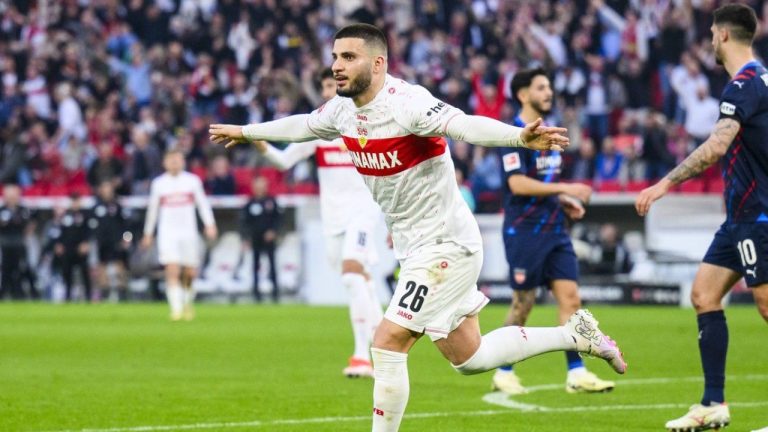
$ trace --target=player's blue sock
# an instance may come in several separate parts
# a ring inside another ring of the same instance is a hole
[[[579,356],[578,352],[574,351],[565,351],[566,358],[567,362],[567,366],[569,371],[577,368],[583,368],[584,366],[582,358]]]
[[[724,403],[725,367],[729,336],[724,311],[714,311],[700,314],[697,317],[699,333],[699,346],[705,381],[705,389],[701,404],[707,406],[712,402],[719,403]]]
[[[513,370],[513,365],[506,365],[498,368],[499,370],[507,372],[512,372]]]

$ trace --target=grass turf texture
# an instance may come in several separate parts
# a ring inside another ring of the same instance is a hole
[[[347,309],[294,306],[266,307],[198,306],[198,318],[192,322],[169,323],[165,305],[61,305],[0,303],[0,431],[52,431],[174,425],[208,424],[208,430],[255,431],[370,431],[372,380],[347,380],[340,373],[352,348]],[[560,388],[517,397],[515,401],[552,407],[677,404],[685,407],[610,410],[593,412],[523,412],[488,404],[481,399],[489,389],[490,373],[466,378],[457,374],[425,337],[409,355],[411,394],[407,414],[400,431],[636,431],[663,430],[664,421],[683,414],[700,396],[701,383],[692,380],[651,385],[621,385],[621,379],[693,377],[700,375],[694,313],[687,309],[639,307],[593,307],[593,311],[608,333],[621,343],[630,366],[627,376],[619,378],[600,360],[586,360],[587,366],[604,378],[618,380],[614,393],[572,396]],[[753,307],[730,307],[727,312],[731,335],[727,395],[732,407],[733,430],[749,430],[768,425],[768,404],[740,407],[738,403],[768,402],[768,352],[764,347],[768,329]],[[565,383],[565,355],[555,352],[521,363],[515,369],[527,385]],[[506,308],[491,305],[480,314],[484,332],[502,322]],[[548,325],[555,321],[554,308],[536,307],[530,325]],[[304,423],[304,419],[340,417],[341,419]],[[441,413],[437,417],[420,416],[426,413]]]

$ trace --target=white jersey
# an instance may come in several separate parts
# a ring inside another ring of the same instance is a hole
[[[452,242],[472,252],[480,251],[482,244],[479,229],[473,215],[462,198],[456,183],[454,167],[445,141],[442,137],[450,120],[463,113],[458,109],[436,99],[425,89],[387,75],[383,88],[370,103],[357,109],[351,98],[335,97],[308,116],[308,127],[316,135],[327,140],[341,136],[352,157],[353,162],[385,215],[398,259],[407,258],[423,246]]]
[[[150,189],[150,194],[144,230],[144,235],[152,235],[157,224],[158,237],[173,238],[198,238],[197,222],[195,210],[199,209],[201,218],[205,226],[211,226],[215,224],[213,213],[205,194],[201,180],[196,175],[186,172],[182,172],[175,176],[166,173],[159,176],[152,181]]]
[[[373,200],[371,194],[361,176],[357,173],[351,157],[343,141],[339,138],[332,141],[317,140],[308,142],[290,144],[285,150],[281,151],[270,146],[265,156],[270,162],[282,169],[288,169],[299,161],[315,155],[319,178],[321,212],[324,234],[329,235],[335,235],[345,232],[352,222],[357,222],[361,220],[368,220],[374,225],[380,218],[380,208]]]

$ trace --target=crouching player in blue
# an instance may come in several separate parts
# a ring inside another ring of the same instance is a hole
[[[566,218],[581,219],[585,212],[584,204],[590,199],[592,190],[588,185],[559,183],[562,160],[560,153],[552,151],[538,151],[521,148],[498,148],[502,161],[503,177],[508,179],[504,194],[504,215],[503,234],[510,271],[510,282],[513,290],[511,307],[504,326],[524,326],[534,304],[538,286],[548,286],[557,301],[559,308],[559,321],[562,325],[581,305],[577,282],[578,276],[577,260],[566,226]],[[512,95],[522,106],[514,126],[520,126],[547,115],[552,110],[553,94],[546,72],[541,68],[519,71],[514,77],[511,84]],[[614,382],[602,380],[586,370],[578,353],[566,351],[568,370],[565,389],[569,392],[599,392],[612,390]],[[493,387],[508,394],[521,394],[527,392],[509,364],[497,370],[493,377]]]
[[[710,137],[660,182],[642,192],[635,203],[640,216],[647,214],[653,202],[665,195],[671,187],[697,175],[722,158],[722,174],[725,181],[725,199],[727,218],[715,236],[697,272],[692,289],[692,301],[697,314],[700,353],[705,379],[704,393],[700,403],[692,406],[686,415],[666,423],[667,430],[676,431],[696,431],[719,428],[730,423],[730,416],[724,395],[726,353],[728,345],[728,331],[722,303],[723,297],[740,278],[744,277],[754,296],[755,302],[762,317],[768,321],[768,70],[753,58],[752,43],[757,27],[756,14],[749,6],[730,3],[715,10],[712,31],[715,57],[732,78],[723,91],[720,106],[720,116]]]

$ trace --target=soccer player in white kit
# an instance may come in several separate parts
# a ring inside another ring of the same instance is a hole
[[[159,262],[164,266],[166,285],[166,295],[171,311],[171,320],[176,321],[183,319],[190,320],[194,317],[193,303],[195,294],[191,283],[196,276],[201,256],[197,226],[196,209],[199,210],[204,226],[204,232],[207,239],[214,240],[218,234],[212,210],[205,194],[201,180],[195,175],[184,171],[184,156],[179,150],[170,150],[165,154],[163,162],[166,172],[152,180],[142,242],[144,248],[150,247],[153,241],[155,229],[157,227],[158,251]]]
[[[349,309],[354,341],[354,352],[343,372],[347,377],[373,377],[373,371],[369,351],[375,329],[383,317],[381,305],[376,293],[375,285],[369,276],[368,272],[377,259],[375,247],[371,242],[381,211],[361,177],[356,171],[350,155],[341,139],[330,141],[319,140],[291,144],[282,151],[263,141],[254,142],[257,149],[269,161],[281,170],[286,170],[303,160],[315,155],[319,178],[321,213],[327,253],[332,268],[340,270],[342,282],[350,294]],[[327,101],[336,95],[337,86],[331,70],[327,69],[321,75],[322,96]]]
[[[407,361],[409,349],[426,333],[455,369],[462,374],[476,374],[547,352],[562,350],[585,352],[604,359],[619,373],[625,373],[626,365],[616,344],[598,329],[596,320],[586,311],[578,310],[564,326],[548,328],[507,326],[481,336],[477,314],[489,300],[475,286],[482,263],[481,237],[477,223],[461,196],[455,181],[454,167],[443,136],[486,146],[521,146],[542,150],[558,150],[569,143],[562,128],[544,127],[540,119],[521,128],[507,125],[493,119],[469,115],[435,98],[424,88],[406,83],[387,74],[387,48],[385,35],[376,27],[364,24],[353,24],[338,31],[335,36],[332,67],[338,86],[338,96],[308,115],[296,115],[270,122],[245,126],[211,125],[209,131],[214,142],[230,145],[261,139],[276,141],[308,141],[317,137],[329,140],[341,136],[350,151],[355,165],[384,213],[401,267],[400,279],[391,302],[374,336],[372,352],[374,374],[372,432],[398,431],[409,396]]]

